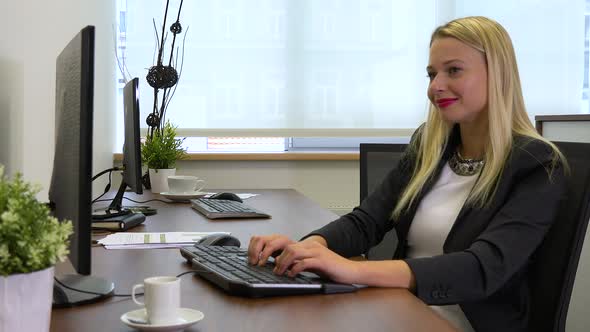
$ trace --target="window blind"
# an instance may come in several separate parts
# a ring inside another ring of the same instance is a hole
[[[263,0],[231,1],[184,1],[180,20],[187,34],[182,75],[166,116],[192,136],[206,133],[219,135],[239,129],[281,136],[282,128],[296,134],[328,129],[340,137],[347,129],[398,128],[415,128],[423,119],[427,109],[425,68],[427,63],[429,36],[435,26],[434,1],[353,1]],[[125,48],[126,62],[131,75],[140,77],[142,120],[152,108],[152,91],[144,79],[148,67],[152,65],[156,42],[151,18],[161,25],[165,1],[126,0],[125,25]],[[175,12],[179,2],[171,1],[169,12]]]
[[[470,15],[484,15],[499,21],[509,31],[515,45],[525,99],[531,118],[539,114],[579,113],[582,100],[584,62],[584,0],[569,0],[566,6],[559,0],[488,1],[444,0],[406,1],[384,0],[200,0],[184,2],[180,20],[184,28],[180,38],[186,37],[182,75],[167,112],[167,118],[177,125],[183,136],[276,136],[293,137],[326,136],[406,136],[424,120],[428,108],[426,68],[430,34],[436,26],[454,18]],[[152,18],[160,30],[165,2],[160,0],[119,0],[119,40],[130,74],[140,78],[142,125],[152,106],[152,90],[145,81],[147,70],[154,62],[156,43]],[[176,13],[180,1],[171,0],[169,12]],[[122,116],[118,117],[118,132],[122,135]]]

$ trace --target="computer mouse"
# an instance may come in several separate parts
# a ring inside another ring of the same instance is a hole
[[[216,193],[209,197],[211,199],[231,200],[232,201],[243,202],[243,201],[237,194],[228,192],[223,192],[219,193]]]
[[[215,234],[207,235],[196,243],[200,245],[221,246],[229,246],[240,247],[241,243],[237,238],[227,234],[218,233],[220,234]]]

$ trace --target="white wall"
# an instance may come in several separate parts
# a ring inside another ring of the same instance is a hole
[[[16,170],[22,170],[22,120],[24,96],[24,64],[21,58],[24,40],[8,33],[15,26],[19,26],[19,20],[23,19],[23,5],[15,1],[2,1],[0,5],[0,12],[5,13],[0,21],[0,43],[0,81],[3,85],[0,89],[0,163],[5,166],[7,173],[11,174]]]
[[[38,199],[46,200],[52,170],[54,147],[55,60],[58,54],[72,37],[86,25],[96,25],[94,116],[94,172],[109,167],[112,163],[113,130],[115,97],[114,77],[115,73],[113,37],[112,27],[115,21],[115,0],[96,1],[86,0],[67,0],[45,1],[26,0],[22,1],[1,1],[0,8],[3,17],[0,22],[0,78],[2,85],[0,92],[0,163],[7,164],[7,170],[11,173],[18,171],[22,172],[27,180],[41,184],[43,188]],[[95,189],[105,185],[97,183]]]

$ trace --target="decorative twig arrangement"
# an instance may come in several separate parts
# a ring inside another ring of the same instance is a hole
[[[165,12],[160,37],[155,24],[155,20],[153,21],[156,40],[157,59],[156,64],[150,68],[146,77],[147,82],[154,90],[154,98],[152,111],[145,120],[149,127],[148,132],[148,137],[152,137],[155,131],[162,131],[166,122],[165,119],[165,112],[176,90],[176,86],[182,72],[184,56],[184,44],[188,29],[187,27],[183,41],[182,52],[180,62],[180,69],[178,72],[174,67],[178,68],[178,58],[179,48],[176,49],[176,55],[174,55],[174,48],[177,35],[182,32],[182,27],[179,20],[183,2],[183,0],[180,1],[176,22],[170,26],[170,31],[173,35],[171,49],[168,64],[164,64],[164,48],[168,34],[165,30],[168,11],[170,0],[167,0]],[[159,94],[160,90],[164,90],[160,101]]]

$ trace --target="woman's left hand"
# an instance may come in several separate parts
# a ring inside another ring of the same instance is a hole
[[[358,279],[359,270],[357,262],[347,259],[335,253],[329,249],[315,242],[310,242],[304,241],[291,244],[285,247],[280,255],[275,258],[275,265],[274,273],[280,275],[287,273],[288,276],[293,277],[300,272],[305,271],[313,272],[326,277],[336,282],[345,283],[355,283]]]

